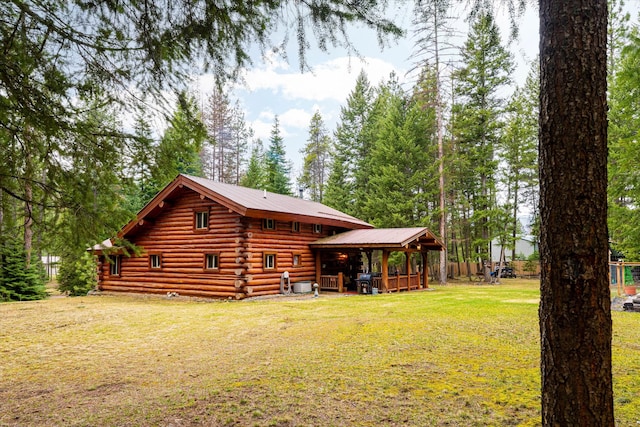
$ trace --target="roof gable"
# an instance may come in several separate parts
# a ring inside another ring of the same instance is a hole
[[[137,225],[142,224],[146,218],[164,206],[166,201],[183,189],[187,188],[198,193],[201,197],[209,199],[243,216],[257,218],[271,218],[281,220],[287,220],[336,226],[350,229],[373,228],[373,226],[361,220],[320,203],[284,195],[217,182],[203,178],[180,174],[151,200],[137,215],[135,219],[126,225],[120,233],[121,238],[125,236]]]

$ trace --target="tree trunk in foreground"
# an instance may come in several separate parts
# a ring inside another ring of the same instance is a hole
[[[540,60],[541,64],[540,145],[541,275],[540,329],[541,333],[542,423],[546,426],[614,426],[611,360],[611,333],[610,293],[608,281],[607,178],[606,64],[607,0],[540,0]]]

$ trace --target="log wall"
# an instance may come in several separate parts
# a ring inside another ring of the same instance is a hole
[[[203,200],[196,192],[185,190],[181,197],[165,205],[159,215],[152,219],[145,219],[142,226],[126,237],[133,243],[144,249],[140,256],[121,256],[120,276],[111,276],[108,262],[101,262],[99,275],[100,290],[115,291],[165,294],[174,291],[182,295],[240,299],[245,297],[279,293],[282,272],[289,271],[291,283],[302,281],[312,281],[315,277],[315,259],[308,244],[333,232],[332,228],[323,226],[322,233],[314,233],[313,224],[300,223],[300,232],[292,230],[292,221],[276,221],[274,230],[264,230],[262,219],[243,217],[208,199]],[[194,212],[209,208],[209,230],[194,230]],[[218,270],[205,270],[205,254],[218,254]],[[264,254],[276,254],[276,264],[274,269],[264,269]],[[150,269],[149,257],[152,253],[161,257],[161,269]],[[299,266],[293,266],[294,255],[299,257]]]
[[[325,226],[322,227],[322,233],[314,233],[314,224],[301,223],[299,232],[292,231],[292,221],[276,221],[275,230],[264,230],[262,226],[262,220],[253,218],[242,218],[245,225],[245,245],[247,264],[247,270],[246,291],[249,296],[276,294],[280,292],[280,283],[282,275],[285,271],[289,272],[291,283],[302,281],[315,281],[315,257],[308,244],[332,233],[336,229]],[[263,258],[265,254],[276,254],[276,268],[272,270],[263,269]],[[300,258],[300,263],[297,267],[293,265],[293,256],[297,254]]]

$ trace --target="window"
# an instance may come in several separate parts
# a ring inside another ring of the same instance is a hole
[[[121,257],[122,256],[118,255],[110,259],[110,275],[113,276],[118,276],[120,275],[121,263]]]
[[[318,234],[322,232],[322,225],[320,224],[314,224],[314,229],[313,227],[314,233]]]
[[[264,269],[275,269],[276,267],[276,254],[272,253],[265,253],[264,256]]]
[[[276,228],[275,220],[269,218],[265,218],[264,220],[263,218],[263,230],[275,230]]]
[[[300,267],[302,263],[302,258],[301,254],[293,254],[293,258],[292,263],[293,267]]]
[[[205,261],[204,268],[207,270],[217,270],[219,267],[219,255],[217,254],[205,254]]]
[[[209,226],[209,211],[197,211],[199,212],[195,212],[194,224],[194,228],[197,230],[208,230]]]
[[[161,268],[161,255],[157,254],[153,254],[149,255],[149,265],[151,269],[157,269]]]
[[[299,231],[300,233],[300,223],[296,221],[292,222],[292,232],[298,233]]]

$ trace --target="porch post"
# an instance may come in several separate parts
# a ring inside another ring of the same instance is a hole
[[[411,291],[411,273],[410,256],[410,252],[405,252],[406,262],[407,283],[407,291]]]
[[[384,291],[388,292],[388,263],[389,253],[386,249],[382,249],[382,265],[381,269],[382,279],[382,286]]]
[[[322,269],[321,260],[321,255],[320,250],[316,250],[315,257],[315,282],[321,285],[321,267]]]
[[[425,252],[421,252],[422,257],[423,269],[423,278],[424,288],[428,288],[428,275],[429,271],[428,270],[427,253]]]

